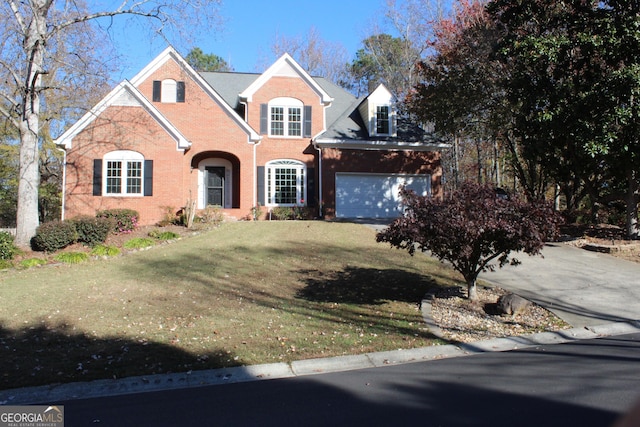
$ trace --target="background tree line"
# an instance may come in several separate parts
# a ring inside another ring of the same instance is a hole
[[[520,190],[531,200],[543,198],[556,190],[561,196],[570,220],[585,212],[592,220],[621,222],[625,224],[628,238],[640,237],[638,222],[638,204],[640,200],[640,146],[638,142],[640,73],[640,1],[605,1],[575,0],[566,1],[512,0],[475,1],[458,1],[453,15],[437,22],[432,54],[420,63],[421,80],[407,99],[409,110],[421,120],[435,123],[436,129],[450,136],[453,142],[452,157],[454,186],[465,172],[459,162],[467,152],[475,152],[477,180],[488,180]],[[598,217],[603,210],[615,214]]]

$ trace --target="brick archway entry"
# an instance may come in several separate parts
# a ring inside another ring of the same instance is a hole
[[[199,167],[200,162],[207,159],[217,158],[226,160],[230,162],[232,166],[232,195],[231,199],[232,203],[232,208],[240,208],[240,189],[241,185],[240,178],[240,161],[237,156],[231,153],[220,151],[204,151],[194,155],[191,160],[191,168],[196,169]]]

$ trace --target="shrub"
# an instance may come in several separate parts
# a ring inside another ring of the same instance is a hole
[[[271,211],[272,218],[279,220],[286,220],[293,219],[294,217],[294,211],[292,207],[284,207],[280,206],[275,208]]]
[[[32,238],[31,243],[32,248],[37,251],[53,252],[66,247],[76,242],[77,240],[77,234],[75,224],[69,221],[52,221],[40,225],[36,231],[36,235]]]
[[[255,221],[259,220],[262,214],[262,209],[260,204],[258,203],[257,205],[252,207],[250,211],[250,213],[247,220],[251,220]]]
[[[197,219],[201,223],[218,226],[222,223],[224,219],[224,215],[220,207],[212,206],[208,206],[203,210],[201,211]]]
[[[114,231],[117,233],[131,233],[137,226],[139,215],[137,211],[129,209],[111,209],[98,212],[95,217],[102,218],[109,218],[114,220]]]
[[[553,210],[552,205],[543,201],[535,202],[526,202],[514,197],[506,199],[498,197],[494,187],[467,182],[457,189],[449,193],[448,197],[442,200],[428,196],[421,196],[403,187],[400,192],[405,206],[405,214],[378,233],[376,238],[378,242],[387,242],[394,247],[407,250],[412,256],[416,250],[428,251],[442,261],[448,261],[456,271],[462,274],[467,284],[467,295],[470,300],[477,300],[476,280],[480,272],[508,265],[517,265],[520,261],[509,257],[512,251],[535,255],[539,253],[547,240],[553,240],[558,234],[558,227],[562,220],[559,214]]]
[[[0,270],[12,268],[13,266],[12,262],[9,260],[0,259]]]
[[[178,213],[176,209],[170,206],[163,207],[164,213],[163,219],[158,222],[157,226],[163,227],[171,225],[180,225],[182,219]]]
[[[111,218],[99,217],[82,216],[73,219],[78,237],[77,238],[78,242],[85,244],[90,247],[94,247],[99,244],[104,243],[109,233],[114,227],[114,220]]]
[[[120,249],[114,246],[101,245],[97,245],[92,249],[91,254],[91,255],[96,256],[116,256],[120,254]]]
[[[70,264],[77,264],[88,260],[88,255],[83,252],[61,252],[53,258],[57,261]]]
[[[149,237],[160,240],[169,240],[176,239],[180,237],[180,235],[174,232],[170,231],[153,230],[148,233]]]
[[[124,248],[129,249],[139,249],[149,247],[154,245],[155,243],[153,239],[149,238],[133,238],[124,243]]]
[[[20,262],[20,266],[24,268],[29,268],[33,267],[47,264],[47,260],[40,258],[28,258],[30,259],[25,259]]]
[[[14,239],[13,235],[8,232],[0,232],[0,260],[10,260],[14,257],[18,250],[18,249],[14,244]]]

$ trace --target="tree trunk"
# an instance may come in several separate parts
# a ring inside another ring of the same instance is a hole
[[[18,187],[17,212],[16,233],[15,243],[19,247],[28,247],[31,239],[34,235],[39,224],[38,211],[38,189],[39,185],[38,150],[38,142],[37,135],[28,129],[24,130],[21,129],[20,164],[20,177]],[[24,124],[24,128],[29,128],[30,124]]]
[[[640,239],[640,226],[638,222],[638,205],[640,201],[640,184],[637,179],[638,177],[635,171],[629,171],[627,181],[626,210],[626,230],[627,238],[634,240]]]
[[[457,189],[459,185],[459,142],[457,132],[454,138],[453,150],[454,158],[454,188]]]
[[[471,301],[477,301],[478,299],[477,288],[475,279],[470,279],[468,280],[467,281],[467,291],[468,299]]]
[[[25,29],[24,40],[24,46],[28,62],[25,75],[25,91],[22,101],[22,114],[19,127],[20,137],[20,158],[17,209],[16,238],[15,242],[18,247],[27,247],[39,224],[38,211],[39,167],[38,143],[39,127],[41,81],[44,67],[45,37],[47,33],[46,19],[52,2],[45,0],[32,2],[33,20]]]

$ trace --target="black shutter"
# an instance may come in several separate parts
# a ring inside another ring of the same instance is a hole
[[[304,108],[304,126],[303,137],[311,137],[312,127],[312,106],[309,106],[305,105]]]
[[[180,103],[184,103],[185,101],[185,82],[183,81],[179,81],[177,82],[176,91],[176,102]]]
[[[307,195],[306,206],[313,207],[317,206],[315,182],[316,181],[315,176],[315,168],[307,168]]]
[[[152,101],[155,102],[160,102],[161,100],[161,81],[155,80],[153,82],[153,90]]]
[[[143,183],[144,189],[144,196],[153,196],[153,160],[144,160],[144,179]]]
[[[102,159],[93,159],[93,196],[102,196]]]
[[[260,206],[265,206],[265,166],[257,166],[257,196],[258,202]]]
[[[268,105],[266,104],[261,104],[260,107],[260,134],[264,135],[268,134]]]

